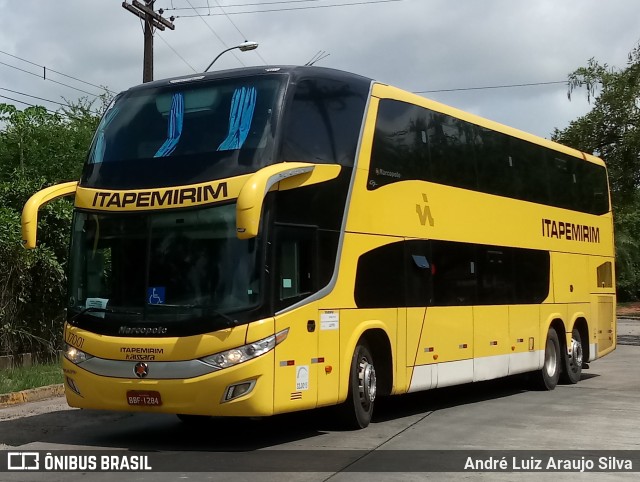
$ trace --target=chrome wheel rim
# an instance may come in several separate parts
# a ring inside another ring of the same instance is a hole
[[[376,397],[377,389],[375,367],[364,356],[359,363],[358,380],[359,378],[359,397],[361,402],[364,407],[368,407],[372,403],[373,403]]]
[[[551,379],[555,376],[557,369],[557,356],[558,356],[555,345],[551,340],[548,340],[546,345],[545,356],[545,364],[544,366],[547,374]]]
[[[571,365],[574,371],[576,371],[582,366],[583,362],[583,352],[581,343],[576,340],[572,338],[571,346],[572,348],[571,361]]]

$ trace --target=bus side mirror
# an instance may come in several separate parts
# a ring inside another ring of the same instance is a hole
[[[237,238],[242,239],[249,239],[257,236],[258,234],[263,202],[266,194],[279,182],[278,190],[292,189],[331,180],[337,177],[341,169],[340,165],[318,164],[295,162],[286,162],[268,166],[251,175],[240,191],[237,201],[236,212],[236,222]]]
[[[75,194],[78,182],[74,181],[48,187],[32,195],[26,203],[22,212],[22,234],[23,244],[26,249],[32,249],[36,247],[37,229],[37,222],[38,212],[41,207],[52,200],[62,197]]]

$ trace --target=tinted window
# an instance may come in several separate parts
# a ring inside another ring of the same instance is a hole
[[[500,133],[481,127],[476,127],[474,143],[476,154],[478,173],[478,179],[479,189],[483,192],[504,196],[513,197],[516,191],[515,178],[515,169],[513,156],[511,156],[509,146],[509,137],[504,134]]]
[[[273,209],[275,223],[312,226],[317,227],[318,242],[317,247],[317,277],[318,289],[327,285],[332,277],[335,265],[339,239],[339,235],[345,210],[345,205],[352,169],[343,167],[337,179],[300,188],[273,192],[268,194],[268,198],[275,201],[266,205]]]
[[[414,105],[383,99],[380,103],[378,117],[374,136],[368,185],[369,189],[406,179],[428,179],[428,167],[427,126],[430,119],[430,114],[427,110]]]
[[[349,83],[335,80],[321,79],[307,79],[301,81],[296,85],[293,99],[288,110],[282,148],[282,161],[302,161],[318,163],[335,163],[353,166],[368,93],[357,89]]]
[[[447,115],[431,112],[429,117],[428,130],[428,142],[431,164],[431,174],[429,179],[439,183],[463,188],[476,189],[477,185],[474,154],[473,149],[473,136],[472,125]]]
[[[588,162],[582,162],[577,165],[576,173],[578,181],[577,194],[579,206],[579,210],[594,214],[601,214],[608,211],[609,204],[608,187],[605,168]]]
[[[182,83],[132,90],[120,95],[103,117],[95,135],[83,172],[82,184],[89,187],[124,189],[185,185],[252,172],[274,162],[275,126],[284,80],[282,76],[266,77],[250,77],[191,83]]]
[[[431,266],[429,250],[429,242],[424,240],[413,240],[402,242],[398,242],[383,246],[364,254],[359,258],[358,263],[354,293],[355,302],[359,308],[412,307],[429,306],[431,298]]]
[[[543,302],[549,296],[550,274],[550,257],[548,252],[539,250],[517,249],[513,249],[513,268],[514,304],[535,304]]]
[[[558,153],[551,153],[548,163],[549,184],[551,204],[558,207],[570,209],[578,202],[577,195],[577,179],[575,166],[577,162],[575,159]]]
[[[607,179],[604,167],[575,158],[524,140],[411,104],[383,98],[379,104],[367,189],[372,190],[391,183],[412,179],[429,181],[517,199],[595,214],[607,213],[609,207]]]
[[[509,148],[513,187],[512,193],[513,197],[527,201],[544,204],[549,204],[549,192],[546,149],[529,142],[515,138],[511,138],[509,144]]]
[[[403,242],[405,249],[405,291],[406,297],[405,301],[407,307],[418,307],[431,305],[433,301],[432,284],[432,277],[433,267],[431,259],[431,247],[429,242],[425,240],[412,240]]]
[[[451,242],[432,241],[432,253],[434,293],[434,305],[439,306],[474,305],[477,300],[477,266],[475,245]]]
[[[277,273],[276,280],[276,307],[281,309],[294,303],[313,293],[316,287],[316,270],[315,265],[316,253],[316,229],[311,227],[287,226],[277,226],[276,231],[277,245],[276,260]]]
[[[492,247],[483,247],[478,248],[479,295],[479,304],[487,304],[491,305],[508,304],[512,303],[513,299],[513,267],[512,250],[508,248]]]
[[[403,243],[393,243],[373,250],[362,255],[358,261],[354,295],[356,305],[360,308],[379,308],[404,306],[404,252]]]
[[[366,253],[359,257],[354,291],[356,304],[360,308],[491,305],[522,304],[539,304],[548,297],[550,276],[550,254],[545,251],[433,240],[412,240],[389,244]]]

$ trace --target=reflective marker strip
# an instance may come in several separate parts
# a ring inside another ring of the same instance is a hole
[[[288,360],[286,361],[281,361],[280,364],[281,367],[288,366],[293,366],[295,365],[295,361],[293,360]]]
[[[312,358],[311,361],[312,364],[317,363],[324,363],[325,360],[324,357],[321,357],[317,358]]]

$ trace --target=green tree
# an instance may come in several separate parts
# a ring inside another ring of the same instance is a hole
[[[43,178],[50,184],[78,178],[82,167],[82,160],[86,157],[87,149],[99,121],[100,114],[109,98],[104,97],[99,99],[101,105],[98,112],[91,110],[95,103],[84,99],[69,104],[57,113],[51,113],[41,106],[30,107],[21,111],[12,105],[0,104],[0,123],[4,123],[5,127],[0,133],[0,180],[12,180],[16,172],[25,176]]]
[[[640,234],[640,45],[629,53],[627,65],[623,68],[614,68],[590,58],[586,66],[577,69],[569,75],[569,98],[578,89],[585,89],[587,98],[593,107],[590,112],[571,122],[566,129],[554,131],[552,139],[587,152],[592,152],[604,159],[608,167],[615,219],[618,293],[620,299],[638,299],[640,295],[640,250],[638,243]]]
[[[65,273],[72,208],[71,201],[64,199],[52,202],[40,211],[38,226],[38,248],[29,251],[22,248],[20,215],[23,206],[31,195],[46,186],[79,178],[84,160],[100,117],[109,100],[106,96],[91,102],[85,99],[69,104],[57,113],[51,113],[42,107],[30,107],[21,111],[12,105],[0,104],[0,349],[0,354],[26,352],[50,352],[60,348],[66,293],[66,278]]]

